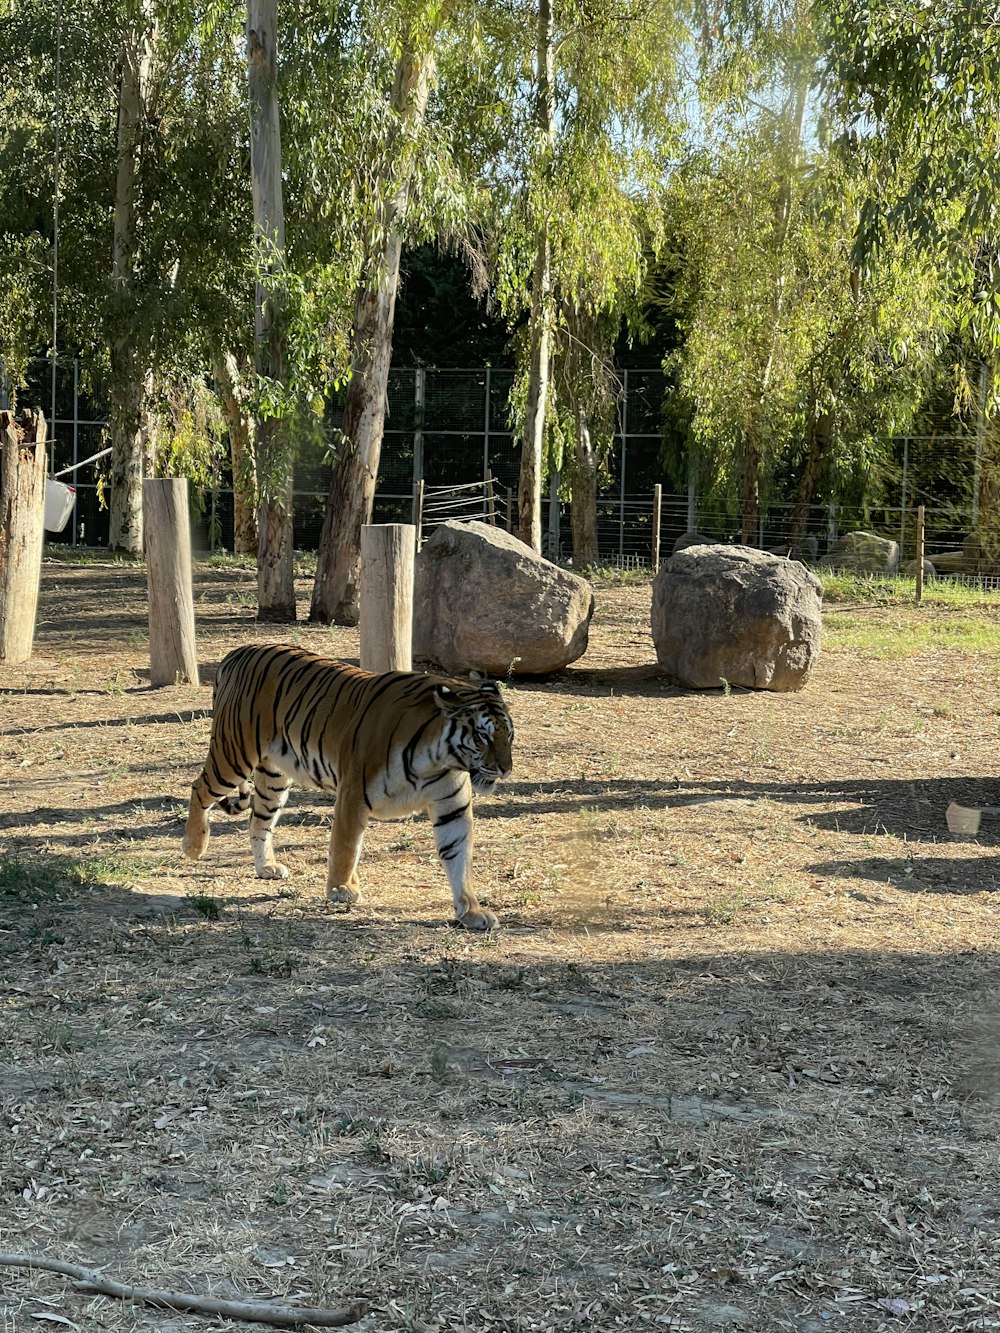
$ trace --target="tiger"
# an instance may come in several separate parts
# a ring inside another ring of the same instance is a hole
[[[391,819],[426,811],[432,821],[436,851],[450,882],[457,925],[476,932],[495,929],[497,917],[480,904],[472,888],[473,793],[487,793],[512,771],[513,721],[496,683],[401,671],[376,673],[290,645],[247,645],[230,652],[220,663],[214,686],[212,723],[207,759],[192,787],[182,849],[192,860],[202,857],[209,839],[209,812],[214,805],[230,815],[250,809],[249,834],[257,877],[284,880],[290,871],[275,859],[271,838],[293,780],[336,795],[327,863],[326,896],[332,902],[353,905],[359,898],[358,866],[368,820]]]

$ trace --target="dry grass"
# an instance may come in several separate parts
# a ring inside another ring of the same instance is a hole
[[[678,692],[652,670],[647,587],[601,587],[589,654],[556,680],[514,684],[508,695],[518,728],[515,776],[478,807],[477,881],[503,923],[494,939],[449,929],[450,898],[423,822],[374,827],[363,864],[368,905],[347,915],[326,909],[322,895],[328,806],[313,792],[295,791],[275,840],[294,877],[282,886],[254,880],[244,825],[217,820],[206,859],[192,866],[180,856],[181,816],[207,741],[210,688],[148,688],[143,571],[130,565],[46,563],[35,659],[3,674],[0,710],[0,1249],[44,1252],[146,1285],[308,1304],[369,1300],[368,1330],[747,1329],[1000,1329],[998,821],[985,818],[977,841],[950,839],[943,818],[947,803],[997,804],[998,668],[992,652],[948,647],[946,617],[996,616],[996,609],[906,611],[882,639],[935,616],[945,637],[902,657],[858,647],[829,610],[828,650],[812,683],[798,696]],[[6,1271],[0,1286],[0,1329],[183,1330],[205,1322],[77,1293],[53,1275]],[[252,574],[201,566],[195,598],[205,676],[236,643],[278,636],[255,624]],[[300,625],[284,636],[347,658],[357,656],[356,633]]]

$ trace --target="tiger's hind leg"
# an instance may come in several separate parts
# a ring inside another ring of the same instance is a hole
[[[230,770],[221,773],[210,753],[204,769],[193,784],[183,842],[183,850],[190,859],[198,859],[204,854],[209,838],[209,812],[216,804],[227,813],[234,813],[240,809],[246,809],[249,802],[249,774],[239,775]]]
[[[249,829],[256,874],[259,878],[272,879],[286,879],[289,875],[288,868],[275,860],[272,839],[273,830],[288,797],[291,781],[285,774],[258,766],[254,773],[253,796]]]

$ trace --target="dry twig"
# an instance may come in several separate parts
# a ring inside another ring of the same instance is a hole
[[[367,1312],[367,1307],[360,1302],[341,1310],[274,1305],[210,1298],[179,1292],[146,1288],[119,1283],[99,1275],[78,1265],[42,1256],[0,1253],[0,1265],[56,1272],[73,1278],[75,1287],[80,1290],[91,1291],[152,1306],[249,1322],[265,1323],[277,1327],[299,1327],[305,1325],[320,1327],[342,1327],[358,1322]]]

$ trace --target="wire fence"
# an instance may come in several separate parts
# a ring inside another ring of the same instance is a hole
[[[392,368],[388,384],[387,413],[373,517],[375,522],[414,522],[417,488],[423,486],[423,530],[446,517],[487,517],[490,494],[497,523],[516,530],[520,452],[508,421],[514,371],[489,367],[460,370]],[[600,563],[627,569],[654,564],[654,533],[659,530],[659,548],[666,556],[680,537],[694,529],[715,540],[735,540],[740,527],[737,511],[706,502],[692,482],[682,489],[672,484],[662,463],[666,377],[660,368],[620,370],[618,426],[598,497],[598,543]],[[959,432],[951,418],[939,432],[901,437],[877,481],[877,491],[894,499],[890,506],[813,504],[807,518],[807,553],[819,559],[840,534],[860,528],[897,540],[903,562],[914,557],[916,506],[925,505],[925,548],[930,558],[959,549],[977,523],[984,428],[982,418]],[[107,444],[99,397],[84,394],[80,361],[61,357],[54,378],[50,360],[34,363],[22,401],[56,405],[50,447],[51,469],[77,488],[76,504],[71,523],[58,539],[75,545],[106,546],[110,519],[102,500],[105,459],[93,459]],[[299,451],[294,478],[295,547],[309,551],[318,547],[331,474],[330,464],[320,449]],[[195,498],[195,548],[208,552],[232,549],[233,495],[224,478],[218,488]],[[571,508],[550,486],[542,523],[545,554],[562,561],[572,559]],[[791,543],[792,505],[779,495],[764,503],[756,543],[764,549],[787,550]],[[662,489],[658,526],[653,518],[656,485]]]

